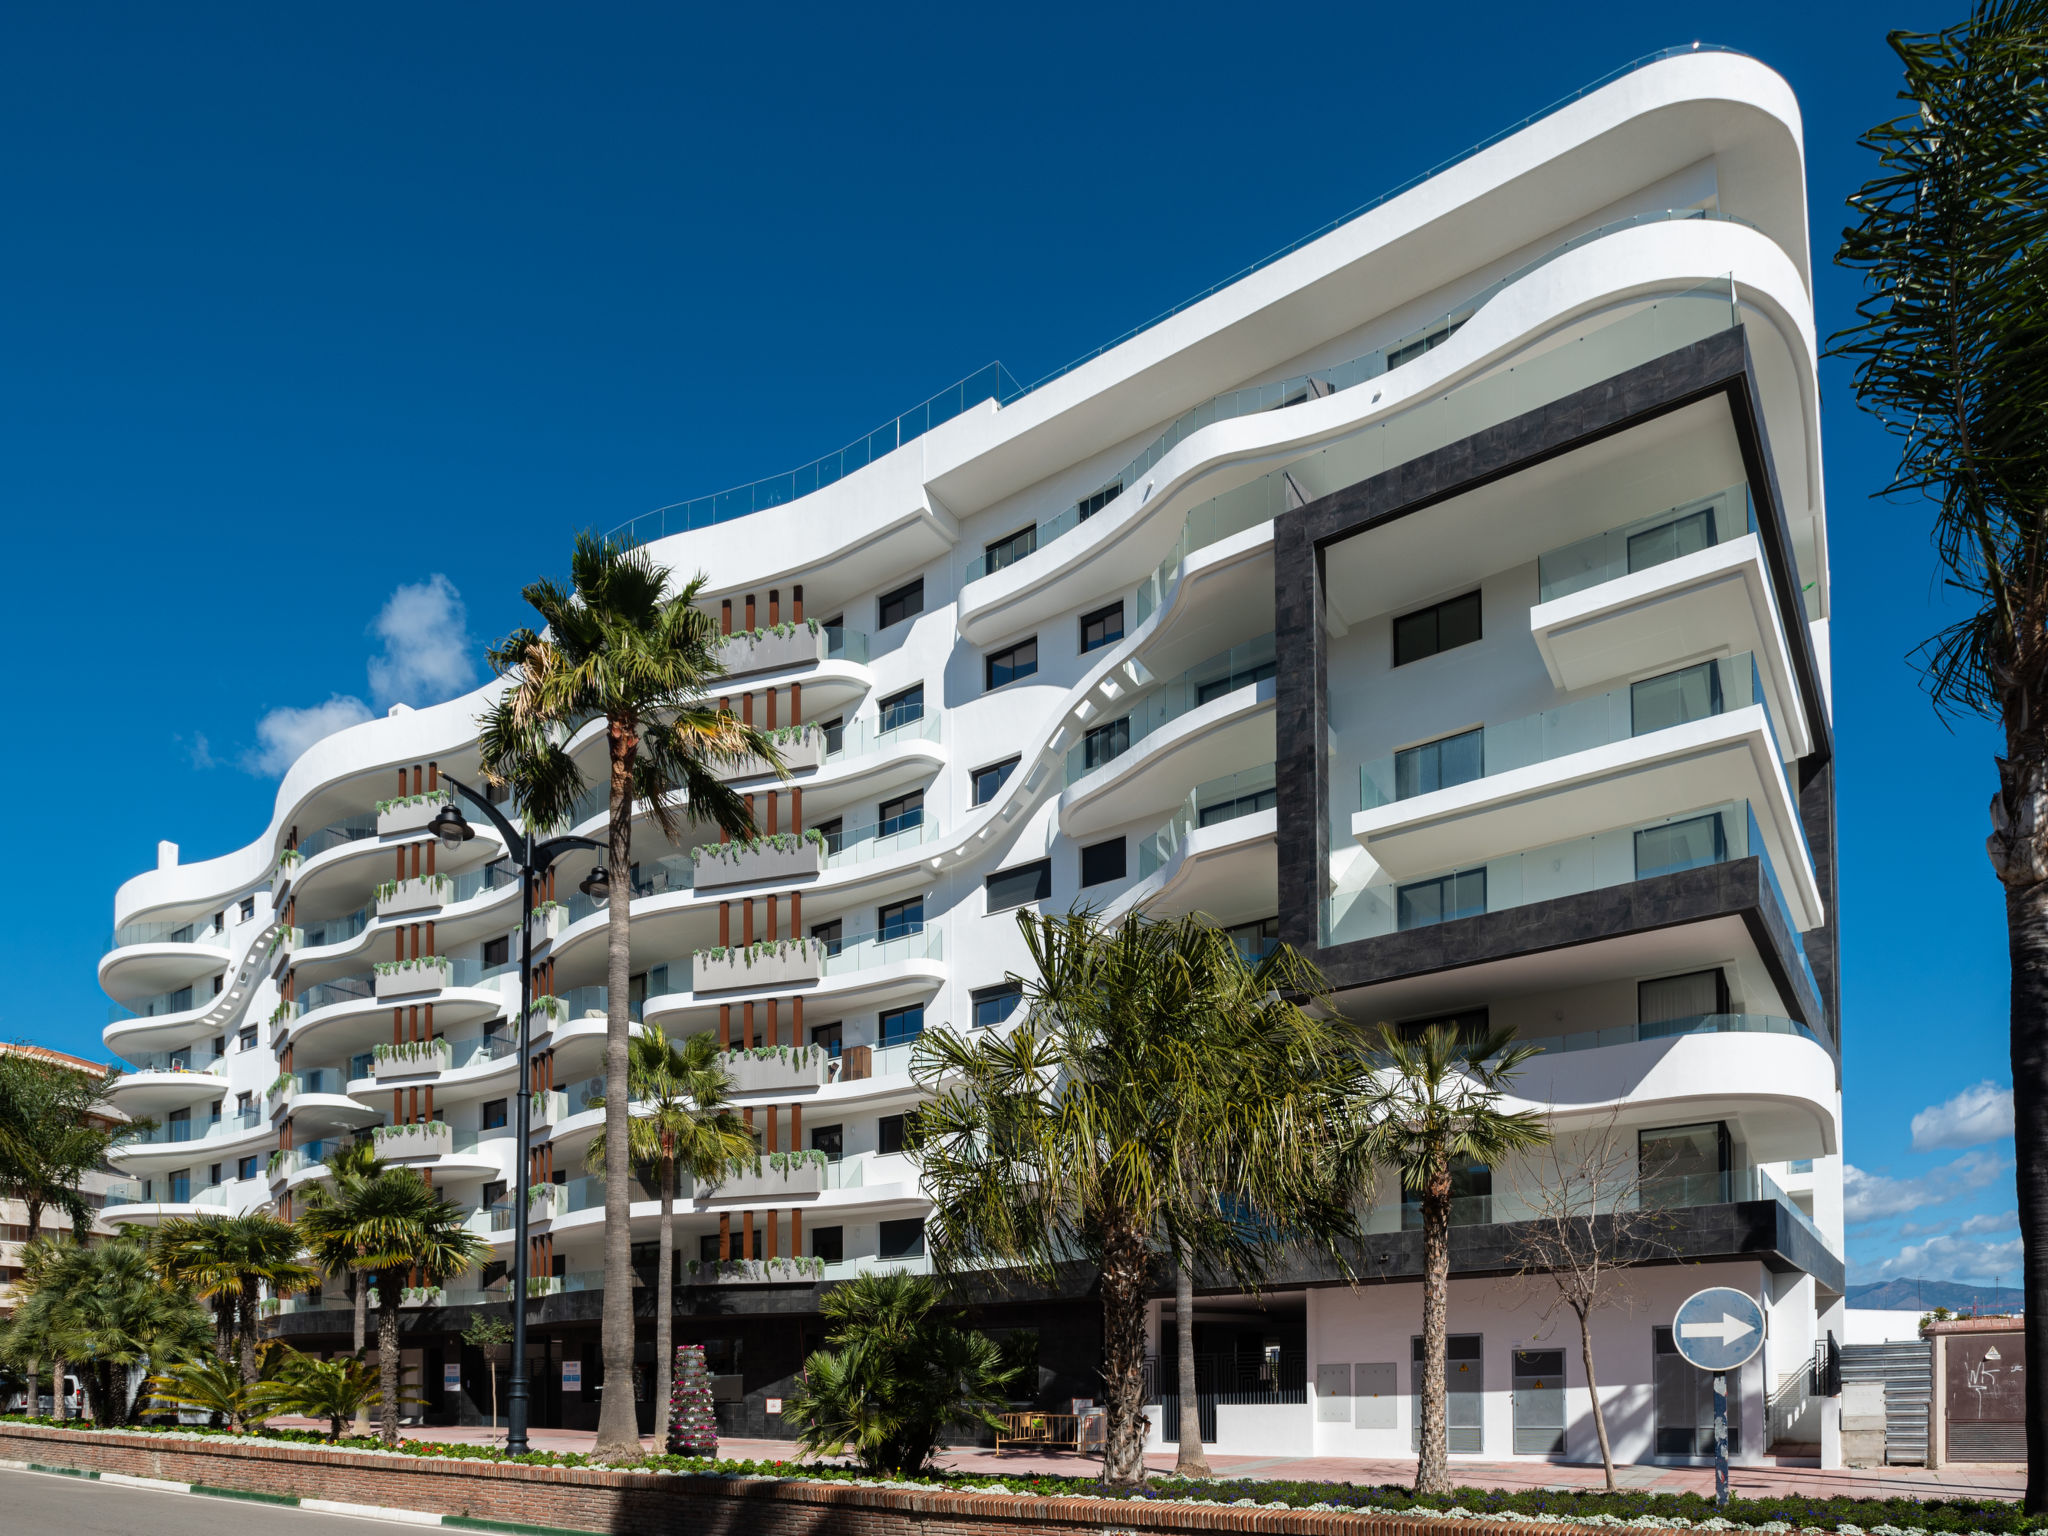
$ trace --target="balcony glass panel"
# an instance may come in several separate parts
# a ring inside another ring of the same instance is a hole
[[[880,821],[842,830],[835,835],[827,835],[827,852],[821,864],[825,868],[837,868],[890,856],[938,840],[941,834],[937,821],[922,821],[893,831],[885,830],[888,824]]]
[[[1265,764],[1205,782],[1192,789],[1180,808],[1169,821],[1139,844],[1138,874],[1142,880],[1173,860],[1193,830],[1244,817],[1276,806],[1275,765]]]
[[[1121,716],[1093,727],[1067,755],[1065,783],[1072,784],[1089,772],[1119,757],[1157,730],[1190,711],[1243,688],[1272,678],[1276,671],[1275,636],[1269,633],[1244,641],[1201,662],[1157,687],[1152,687]]]
[[[942,936],[939,927],[920,923],[914,927],[906,925],[886,936],[870,933],[837,940],[836,947],[828,946],[820,974],[829,977],[911,960],[942,959]]]
[[[1738,483],[1700,500],[1654,514],[1539,556],[1539,602],[1547,602],[1739,538],[1756,530],[1754,504],[1746,483]]]
[[[939,740],[941,716],[922,714],[920,699],[917,713],[907,718],[899,718],[895,724],[887,724],[879,717],[856,720],[826,734],[826,761],[858,757],[887,750],[901,743],[916,740]]]
[[[107,944],[108,950],[139,944],[194,944],[223,949],[229,946],[229,934],[226,927],[217,925],[212,917],[193,920],[133,923],[124,925],[113,932]]]
[[[300,950],[343,943],[363,932],[374,915],[374,901],[347,915],[301,924]]]
[[[310,859],[330,849],[377,836],[377,817],[373,812],[346,818],[312,833],[299,841],[298,850],[302,859]]]

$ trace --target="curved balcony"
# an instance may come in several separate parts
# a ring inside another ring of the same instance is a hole
[[[174,1052],[142,1053],[131,1059],[131,1069],[114,1082],[109,1091],[110,1102],[131,1118],[160,1118],[166,1111],[218,1101],[227,1091],[228,1057],[216,1058],[203,1065],[194,1064],[191,1050]]]
[[[193,988],[141,1000],[135,1008],[112,1006],[102,1039],[110,1051],[127,1059],[180,1049],[208,1035],[220,1033],[240,1018],[258,981],[262,979],[283,936],[282,922],[274,915],[269,922],[254,930],[218,994],[195,997]]]
[[[1277,903],[1277,871],[1273,851],[1277,833],[1275,765],[1266,764],[1197,785],[1165,824],[1138,844],[1138,880],[1107,906],[1106,914],[1113,917],[1134,909],[1173,914],[1203,912],[1226,922],[1273,911]]]
[[[101,987],[118,1000],[128,1001],[189,986],[225,969],[232,936],[228,927],[209,918],[178,922],[128,923],[113,933],[97,967]]]
[[[370,977],[346,977],[309,986],[291,1006],[288,1039],[299,1050],[311,1044],[329,1058],[370,1051],[380,1042],[389,1042],[392,1008],[432,1002],[437,1030],[485,1022],[504,1011],[507,997],[498,984],[500,969],[485,975],[478,961],[466,959],[447,960],[434,967],[410,963]]]
[[[171,1189],[165,1180],[159,1178],[109,1188],[105,1196],[101,1219],[113,1226],[156,1227],[169,1220],[230,1214],[229,1187],[216,1185],[194,1191]]]
[[[300,1133],[332,1129],[356,1131],[376,1124],[383,1116],[357,1095],[369,1086],[341,1068],[324,1067],[282,1074],[267,1089],[266,1102],[273,1115],[281,1109],[289,1114]]]
[[[191,1160],[220,1161],[253,1151],[268,1141],[272,1135],[269,1117],[257,1109],[202,1120],[168,1121],[149,1130],[129,1132],[109,1150],[109,1160],[125,1169],[152,1170]]]

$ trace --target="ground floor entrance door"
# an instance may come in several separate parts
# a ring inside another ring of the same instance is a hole
[[[1564,1402],[1563,1379],[1564,1354],[1562,1350],[1516,1350],[1513,1355],[1512,1401],[1513,1449],[1517,1455],[1561,1455],[1564,1451]]]

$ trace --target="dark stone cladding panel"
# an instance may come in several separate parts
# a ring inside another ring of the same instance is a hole
[[[1637,916],[1656,926],[1695,919],[1658,917],[1654,892],[1641,905],[1573,897],[1444,925],[1417,939],[1415,952],[1376,938],[1325,948],[1320,944],[1320,908],[1329,854],[1327,723],[1328,674],[1324,548],[1700,401],[1720,396],[1728,406],[1757,510],[1758,528],[1815,748],[1799,766],[1800,810],[1828,921],[1806,940],[1820,990],[1817,998],[1790,957],[1790,931],[1770,897],[1703,913],[1742,912],[1774,970],[1800,978],[1787,986],[1808,1021],[1838,1017],[1837,947],[1834,936],[1835,853],[1831,733],[1798,587],[1789,535],[1745,331],[1738,325],[1283,514],[1275,523],[1275,609],[1278,670],[1276,705],[1280,937],[1346,986],[1382,978],[1371,969],[1376,955],[1397,963],[1435,943],[1440,969],[1518,952],[1514,947],[1477,955],[1447,947],[1482,935],[1501,939],[1520,933],[1537,949],[1602,937],[1583,922],[1588,909],[1618,923],[1605,933],[1635,932]],[[1579,937],[1559,940],[1555,930],[1576,923]],[[1496,917],[1505,920],[1494,929],[1471,928]],[[1546,914],[1550,907],[1566,908],[1554,924]]]
[[[1742,919],[1776,985],[1810,1024],[1820,1002],[1795,957],[1794,934],[1758,858],[1750,857],[1343,944],[1322,952],[1324,975],[1335,991],[1490,961],[1570,947],[1615,936],[1733,916]]]

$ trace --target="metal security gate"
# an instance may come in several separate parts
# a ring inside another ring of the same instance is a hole
[[[1562,1350],[1518,1350],[1513,1353],[1512,1404],[1513,1452],[1519,1455],[1561,1455],[1564,1451],[1564,1354]]]
[[[2026,1458],[2025,1394],[2021,1355],[2024,1335],[2018,1333],[1969,1335],[1957,1333],[1945,1338],[1945,1371],[1946,1457],[1954,1462],[2023,1462]]]
[[[1453,1335],[1446,1336],[1445,1363],[1447,1452],[1463,1454],[1483,1453],[1483,1414],[1484,1402],[1483,1335]],[[1420,1454],[1420,1412],[1423,1342],[1419,1335],[1413,1337],[1412,1350],[1412,1444]]]
[[[1885,1417],[1885,1459],[1887,1464],[1925,1464],[1929,1442],[1929,1420],[1933,1386],[1931,1344],[1925,1341],[1840,1346],[1840,1376],[1842,1383],[1881,1382],[1884,1387]]]

